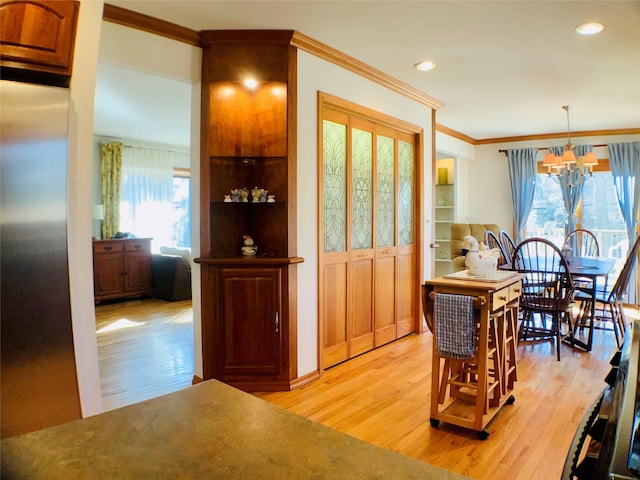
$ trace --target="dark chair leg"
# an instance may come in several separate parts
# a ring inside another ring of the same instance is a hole
[[[561,330],[561,322],[562,320],[559,314],[555,314],[554,313],[553,318],[554,323],[555,321],[556,339],[557,360],[560,361],[561,338],[562,337]]]

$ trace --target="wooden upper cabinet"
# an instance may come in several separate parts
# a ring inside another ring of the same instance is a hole
[[[71,0],[28,0],[1,0],[0,5],[0,65],[5,69],[24,71],[31,71],[62,76],[68,79],[71,75],[79,2]]]
[[[207,88],[204,94],[208,101],[208,150],[210,156],[225,157],[282,157],[287,155],[287,111],[291,70],[295,70],[295,49],[288,44],[293,32],[287,31],[260,32],[260,38],[251,32],[208,31],[200,33],[204,49],[203,56],[206,60],[203,73],[203,84]]]

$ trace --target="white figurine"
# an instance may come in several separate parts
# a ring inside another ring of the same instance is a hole
[[[243,256],[255,256],[258,248],[255,244],[251,236],[247,235],[243,235],[243,246],[241,250]]]
[[[495,276],[497,269],[497,262],[498,260],[491,251],[484,251],[480,254],[478,241],[472,236],[469,235],[464,237],[464,241],[469,244],[469,251],[465,258],[465,264],[468,268],[469,274],[482,277],[488,277]]]

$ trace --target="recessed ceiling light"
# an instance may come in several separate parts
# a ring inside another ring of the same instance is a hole
[[[428,60],[427,61],[423,61],[415,64],[414,68],[420,71],[426,71],[433,70],[436,66],[437,65],[433,62]]]
[[[244,83],[245,87],[251,90],[255,89],[257,87],[258,83],[256,79],[252,78],[246,78],[244,81]]]
[[[605,28],[602,24],[594,22],[586,23],[580,25],[575,28],[576,32],[582,35],[594,35],[599,33]]]

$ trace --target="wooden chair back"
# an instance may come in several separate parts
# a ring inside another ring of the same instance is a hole
[[[504,230],[500,230],[500,241],[506,256],[508,262],[511,262],[513,258],[513,254],[515,250],[515,243],[511,236]]]
[[[493,249],[498,248],[500,251],[500,257],[498,260],[498,266],[504,265],[508,262],[507,257],[504,250],[502,245],[497,236],[490,230],[485,231],[485,243],[489,249]]]
[[[515,247],[512,263],[512,269],[524,274],[522,289],[521,304],[522,309],[538,312],[559,313],[566,312],[573,299],[574,286],[567,262],[556,245],[546,239],[534,237],[525,240]]]
[[[638,235],[632,247],[629,251],[623,267],[614,284],[610,296],[610,300],[622,301],[628,287],[632,272],[636,262],[640,245],[640,235]]]
[[[599,245],[596,237],[590,230],[584,229],[576,229],[568,234],[563,244],[570,247],[574,256],[599,256]]]

